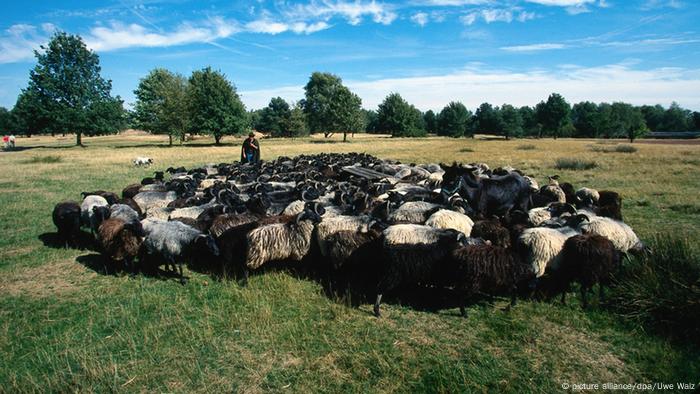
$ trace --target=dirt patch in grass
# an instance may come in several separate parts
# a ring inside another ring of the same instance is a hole
[[[37,298],[69,294],[79,290],[86,275],[91,276],[97,275],[86,271],[85,268],[71,259],[48,263],[38,267],[22,268],[5,273],[0,278],[0,294],[15,296],[27,296]]]
[[[62,157],[53,155],[49,155],[45,156],[35,156],[22,162],[22,163],[26,164],[53,163],[57,163],[62,161]]]
[[[6,258],[27,254],[31,252],[36,248],[32,246],[25,246],[27,247],[11,248],[4,250],[0,250],[0,258]]]

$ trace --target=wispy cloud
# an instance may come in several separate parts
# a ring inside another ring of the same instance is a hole
[[[413,14],[410,19],[415,23],[422,27],[426,25],[428,23],[429,17],[427,13],[423,12],[420,12]]]
[[[662,8],[671,8],[678,9],[683,8],[684,4],[681,0],[646,0],[641,7],[642,10],[650,10]]]
[[[387,25],[391,24],[397,17],[397,14],[393,11],[392,6],[374,1],[364,1],[358,0],[351,2],[339,0],[336,1],[324,0],[319,1],[313,0],[307,4],[298,4],[290,6],[282,11],[286,17],[296,20],[322,19],[327,21],[336,16],[346,19],[349,24],[353,25],[357,25],[361,23],[364,17],[369,17],[376,23]]]
[[[98,26],[91,29],[89,34],[85,36],[86,44],[92,49],[98,51],[106,51],[134,47],[166,47],[201,42],[210,42],[227,37],[241,30],[236,22],[225,20],[219,17],[215,17],[199,24],[185,22],[173,30],[164,32],[154,32],[139,24],[123,24],[115,21],[108,26]]]
[[[460,100],[469,108],[475,108],[483,102],[496,104],[507,103],[519,106],[536,104],[553,92],[559,92],[571,103],[587,100],[598,102],[626,101],[636,105],[657,103],[668,105],[675,100],[685,108],[700,109],[700,96],[696,95],[700,88],[700,69],[664,68],[645,70],[636,69],[624,64],[613,64],[599,67],[581,67],[573,65],[547,70],[533,70],[518,72],[503,70],[489,70],[484,66],[468,68],[443,75],[383,79],[368,81],[346,81],[347,85],[362,98],[364,108],[375,108],[390,92],[398,92],[409,102],[422,110],[439,110],[451,100]],[[286,86],[275,89],[255,90],[241,92],[247,108],[260,108],[266,105],[270,97],[280,96],[289,100],[300,100],[303,96],[303,86]]]
[[[512,8],[508,9],[502,8],[490,8],[488,9],[484,9],[473,11],[461,16],[460,20],[463,24],[468,26],[473,24],[480,19],[487,23],[500,22],[510,23],[515,20],[522,22],[536,18],[536,13],[525,11],[519,8]]]
[[[44,43],[48,40],[48,36],[57,28],[51,23],[44,23],[39,27],[26,24],[15,24],[6,29],[0,37],[0,64],[5,63],[11,63],[28,60],[34,58],[34,50],[37,50]]]
[[[245,25],[246,32],[271,34],[274,35],[289,31],[299,34],[309,34],[330,28],[332,26],[324,21],[314,22],[316,23],[297,22],[289,23],[277,22],[267,18],[251,21]]]
[[[538,44],[522,45],[512,46],[508,46],[502,47],[499,49],[511,52],[532,52],[550,50],[565,49],[567,45],[556,43],[542,43]]]

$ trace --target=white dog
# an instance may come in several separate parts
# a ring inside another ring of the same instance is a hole
[[[133,160],[133,164],[136,166],[150,166],[152,163],[153,165],[153,159],[152,159],[148,157],[137,157]]]

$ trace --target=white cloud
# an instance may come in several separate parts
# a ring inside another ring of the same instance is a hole
[[[550,50],[563,49],[568,47],[564,44],[554,43],[541,43],[539,44],[520,45],[514,46],[508,46],[502,47],[499,49],[511,52],[534,52],[539,51]]]
[[[108,26],[100,26],[92,28],[89,34],[85,36],[86,44],[92,49],[98,51],[106,51],[132,47],[166,47],[201,42],[212,42],[218,39],[228,37],[240,30],[239,26],[234,22],[227,21],[221,18],[213,18],[199,25],[195,25],[187,22],[169,32],[154,32],[138,24],[132,24],[126,25],[115,21]]]
[[[420,5],[429,6],[455,6],[476,5],[480,5],[493,3],[493,0],[427,0],[419,3]]]
[[[661,8],[671,8],[678,9],[683,8],[684,4],[679,0],[648,0],[643,3],[640,9],[645,10],[649,10]]]
[[[41,31],[32,25],[24,24],[16,24],[9,27],[0,37],[0,64],[7,63],[11,63],[30,60],[34,57],[34,50],[39,49],[40,45],[48,41],[48,34],[54,30],[54,25],[50,24],[44,24]]]
[[[589,4],[595,3],[596,0],[525,0],[528,2],[548,6],[571,7],[578,7],[583,6]]]
[[[393,12],[390,6],[373,0],[368,2],[357,0],[353,2],[324,0],[319,1],[313,0],[308,4],[297,4],[284,11],[287,17],[296,20],[304,20],[321,18],[327,21],[336,16],[344,18],[352,25],[356,25],[360,24],[365,16],[371,17],[374,22],[386,25],[390,24],[397,18],[397,14]]]
[[[429,21],[429,17],[427,13],[423,12],[418,12],[411,16],[410,20],[422,27],[425,26],[428,22]]]
[[[636,105],[660,103],[665,106],[676,100],[681,106],[700,111],[700,69],[662,68],[646,70],[634,69],[628,65],[614,64],[587,68],[571,65],[551,70],[533,70],[521,72],[513,72],[502,70],[488,70],[483,66],[470,68],[443,75],[384,79],[369,81],[346,81],[347,86],[361,97],[365,108],[375,108],[390,92],[398,92],[410,103],[423,110],[439,110],[450,101],[461,101],[472,110],[485,101],[494,104],[510,103],[517,106],[534,105],[553,92],[559,92],[571,103],[587,100],[598,102],[625,101]],[[300,100],[303,96],[303,86],[286,86],[280,88],[242,92],[242,98],[248,108],[260,108],[266,106],[271,97],[280,96],[289,100]]]
[[[461,16],[460,20],[463,24],[468,26],[474,24],[479,18],[483,19],[486,23],[501,22],[510,23],[514,20],[522,22],[536,18],[536,13],[524,11],[519,8],[512,8],[508,9],[502,8],[491,8],[489,9],[484,9],[473,11]]]
[[[325,30],[331,26],[327,23],[323,21],[312,23],[300,22],[286,23],[278,22],[265,18],[250,22],[245,25],[245,31],[255,33],[269,34],[274,35],[289,31],[291,31],[297,34],[309,34],[323,30]]]

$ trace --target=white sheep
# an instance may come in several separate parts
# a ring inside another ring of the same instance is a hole
[[[520,245],[525,247],[527,255],[527,260],[532,266],[533,271],[537,277],[542,276],[547,268],[551,268],[556,269],[561,259],[561,252],[565,241],[572,236],[580,234],[580,231],[567,226],[568,227],[552,228],[541,227],[525,229],[519,238]]]
[[[176,192],[172,191],[165,192],[149,191],[141,191],[132,198],[138,204],[142,211],[147,214],[150,209],[167,207],[168,204],[177,198]]]
[[[105,198],[97,195],[89,195],[81,202],[81,221],[84,226],[89,226],[91,230],[94,234],[96,232],[102,220],[106,219],[109,215],[109,204]],[[100,208],[105,206],[106,212],[102,212]]]
[[[440,208],[440,205],[422,201],[410,201],[403,204],[389,214],[388,221],[390,223],[396,224],[401,223],[406,223],[421,224],[425,222],[429,216]]]
[[[459,212],[445,209],[441,209],[431,215],[425,223],[428,226],[435,228],[447,229],[450,228],[461,232],[467,236],[470,235],[474,223],[471,218]]]
[[[154,162],[152,158],[148,157],[138,156],[132,161],[135,166],[150,166]]]
[[[323,256],[328,256],[329,247],[328,246],[327,241],[330,236],[340,231],[367,232],[373,220],[370,216],[363,215],[361,216],[348,216],[342,215],[332,216],[328,216],[328,209],[327,209],[322,220],[316,227],[316,237],[320,251]]]
[[[583,233],[597,234],[605,237],[612,241],[616,249],[622,252],[627,252],[631,250],[636,251],[642,251],[645,246],[629,225],[611,218],[599,216],[589,217],[589,222],[583,222],[578,226]]]

